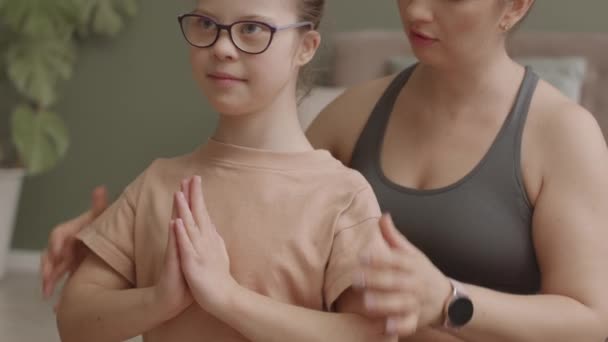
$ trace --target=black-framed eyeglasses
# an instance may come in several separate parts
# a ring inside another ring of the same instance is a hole
[[[284,26],[278,27],[259,21],[238,21],[228,25],[223,25],[206,16],[197,14],[185,14],[179,16],[178,19],[182,32],[187,42],[194,47],[203,48],[207,48],[213,46],[219,39],[222,30],[226,30],[234,46],[241,51],[250,54],[260,54],[266,51],[272,43],[275,33],[283,30],[308,26],[311,29],[315,28],[313,22],[300,22]]]

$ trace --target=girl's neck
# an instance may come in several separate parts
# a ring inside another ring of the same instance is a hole
[[[313,149],[301,127],[297,115],[297,107],[295,99],[286,101],[276,101],[268,107],[251,113],[235,115],[220,115],[219,124],[213,135],[213,139],[225,143],[252,148],[281,152],[298,152],[309,151]]]

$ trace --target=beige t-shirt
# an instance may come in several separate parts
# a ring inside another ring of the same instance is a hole
[[[345,167],[325,150],[296,153],[278,153],[225,144],[212,140],[191,154],[171,159],[160,159],[152,163],[95,222],[78,236],[87,246],[136,287],[147,287],[155,285],[162,269],[174,194],[183,178],[200,174],[209,215],[225,241],[230,258],[231,272],[237,282],[250,289],[279,301],[318,310],[327,310],[342,293],[350,287],[359,252],[369,248],[386,248],[378,227],[379,207],[371,187],[359,173]],[[144,335],[145,341],[246,341],[240,334],[194,305],[178,316]]]

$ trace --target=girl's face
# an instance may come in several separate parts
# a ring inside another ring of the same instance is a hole
[[[510,19],[509,7],[510,1],[504,0],[398,0],[400,15],[414,53],[421,62],[433,65],[454,65],[475,63],[503,47],[505,34],[501,26]]]
[[[217,25],[230,25],[236,22],[247,21],[247,23],[234,25],[232,32],[232,40],[227,30],[222,30],[217,41],[210,47],[202,48],[191,46],[190,54],[192,67],[195,78],[211,105],[220,113],[226,115],[235,115],[252,113],[262,111],[277,101],[295,101],[298,72],[300,68],[311,60],[318,46],[319,40],[318,33],[305,27],[280,30],[272,34],[267,26],[251,23],[252,21],[267,24],[273,27],[281,27],[298,23],[298,18],[295,0],[199,0],[198,7],[193,13],[205,16],[190,18],[183,26],[187,36],[192,36],[189,40],[197,39],[203,41],[209,36],[214,37]],[[259,52],[267,46],[266,50],[258,54],[253,54],[245,52]]]

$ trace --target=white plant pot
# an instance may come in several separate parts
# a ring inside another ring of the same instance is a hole
[[[25,173],[24,169],[6,169],[0,168],[0,280],[4,275],[6,270],[8,253],[10,249],[18,203],[22,184]]]

